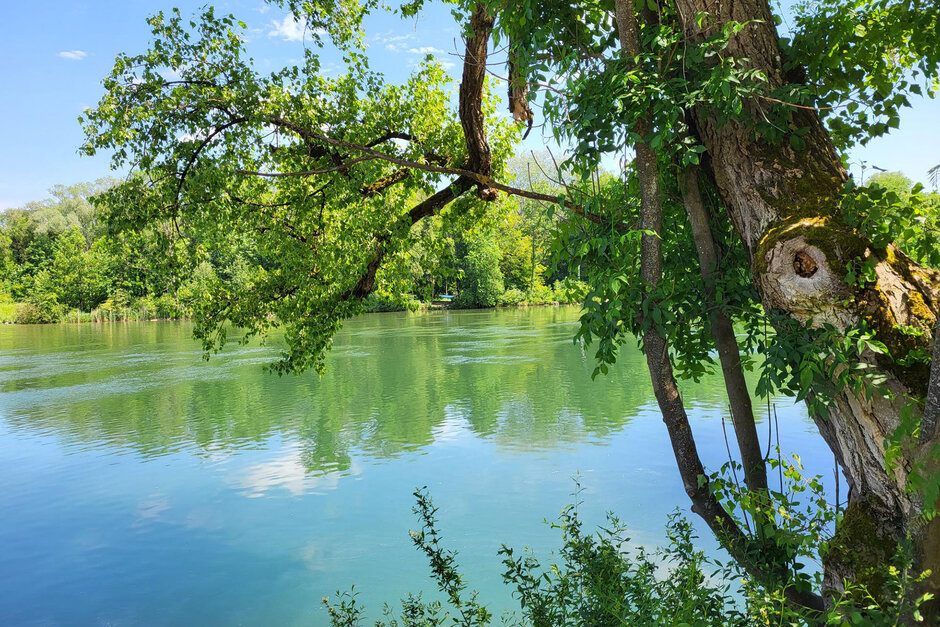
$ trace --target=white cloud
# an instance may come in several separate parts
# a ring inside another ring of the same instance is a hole
[[[421,47],[417,48],[411,48],[407,50],[411,54],[415,54],[428,55],[426,54],[439,55],[444,54],[443,50],[433,47]]]
[[[395,34],[395,31],[388,31],[385,33],[376,35],[372,40],[382,43],[394,43],[414,39],[415,35],[414,33],[399,34]]]
[[[76,60],[76,61],[84,59],[88,53],[84,51],[80,50],[70,50],[68,51],[62,51],[58,53],[59,57],[71,60]]]
[[[384,44],[384,48],[392,52],[399,53],[406,52],[409,46],[408,42],[415,38],[415,33],[395,34],[395,31],[388,31],[375,36],[370,40],[380,44]]]
[[[136,514],[136,518],[132,526],[137,527],[144,525],[147,521],[156,521],[160,520],[162,514],[170,507],[168,498],[164,495],[153,495],[149,497],[138,502],[138,508]]]
[[[295,497],[313,492],[320,494],[337,489],[341,479],[347,476],[355,476],[361,474],[361,467],[353,459],[348,470],[324,472],[318,475],[312,474],[303,463],[301,452],[296,446],[288,449],[282,454],[268,461],[249,466],[237,481],[244,496],[251,498],[264,497],[268,492],[280,489],[285,490]]]
[[[272,20],[270,25],[271,29],[268,33],[268,37],[278,37],[287,41],[302,41],[306,31],[306,25],[294,15],[287,15],[280,21],[276,20]]]
[[[433,56],[434,60],[438,63],[446,70],[452,69],[456,64],[448,58],[443,50],[431,46],[409,47],[404,43],[393,43],[386,44],[386,49],[395,52],[405,52],[409,54],[418,55],[425,57],[429,55]],[[416,69],[419,67],[420,63],[413,63],[412,67]]]

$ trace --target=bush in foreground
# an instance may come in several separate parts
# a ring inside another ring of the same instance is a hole
[[[403,598],[398,609],[386,603],[382,619],[374,622],[375,627],[434,627],[448,625],[479,627],[496,623],[538,627],[693,626],[800,625],[806,624],[882,626],[925,622],[917,608],[904,602],[918,578],[909,571],[910,560],[899,554],[894,565],[886,565],[884,584],[896,593],[897,604],[880,604],[861,586],[848,586],[824,614],[810,616],[785,604],[783,590],[768,590],[745,576],[733,562],[724,565],[695,549],[692,525],[677,512],[670,516],[666,525],[668,544],[653,552],[631,547],[623,523],[608,513],[607,526],[592,534],[584,532],[576,504],[567,506],[552,527],[561,531],[562,543],[557,562],[546,566],[528,549],[521,554],[504,545],[500,552],[504,564],[503,581],[512,588],[520,606],[519,613],[507,612],[497,620],[475,591],[470,591],[457,565],[457,552],[444,548],[437,523],[436,510],[425,487],[414,492],[420,529],[409,533],[417,549],[426,555],[435,585],[447,601],[424,601],[420,592]],[[354,627],[364,624],[364,610],[353,591],[339,593],[335,601],[323,598],[333,627]]]

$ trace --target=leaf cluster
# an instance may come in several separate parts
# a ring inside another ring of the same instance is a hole
[[[934,98],[940,76],[940,4],[934,0],[816,0],[797,3],[795,10],[792,41],[783,41],[790,71],[805,72],[806,91],[820,112],[838,148],[845,149],[857,143],[864,145],[873,138],[883,135],[899,125],[901,108],[910,106],[910,97],[924,95]]]

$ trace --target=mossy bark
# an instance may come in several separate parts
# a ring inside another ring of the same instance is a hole
[[[795,150],[786,140],[773,142],[755,137],[754,129],[767,118],[772,103],[758,98],[747,104],[744,120],[721,123],[706,108],[694,112],[695,129],[706,147],[721,199],[751,256],[754,281],[767,308],[780,310],[802,321],[827,322],[844,329],[866,320],[892,353],[890,360],[864,356],[885,379],[887,393],[869,400],[846,389],[836,398],[828,417],[813,417],[842,467],[850,486],[848,513],[838,532],[839,548],[826,561],[827,584],[837,590],[845,579],[856,581],[871,572],[872,562],[884,559],[883,541],[913,540],[917,568],[934,570],[930,586],[940,587],[940,552],[932,549],[940,544],[940,525],[922,523],[922,502],[906,488],[909,469],[938,441],[936,435],[927,441],[908,441],[901,462],[889,470],[885,462],[885,439],[900,426],[902,409],[913,397],[922,399],[927,387],[927,368],[901,368],[896,363],[912,349],[930,348],[940,300],[940,274],[918,266],[894,247],[880,250],[842,221],[838,205],[847,175],[815,111],[794,107],[782,111],[791,132],[800,131],[805,149]],[[730,21],[750,23],[729,42],[727,53],[764,72],[771,89],[787,83],[771,12],[766,0],[678,0],[678,9],[687,35],[696,39]],[[859,260],[869,259],[877,279],[860,286],[846,283],[847,267]],[[920,329],[919,337],[903,332],[904,327]],[[703,22],[695,19],[702,11],[709,15]]]
[[[783,587],[788,603],[815,612],[823,610],[823,598],[816,594],[788,584],[786,570],[776,568],[770,573],[765,562],[755,556],[752,543],[710,488],[672,368],[668,342],[654,324],[643,333],[643,347],[654,393],[663,416],[684,488],[692,503],[692,510],[706,522],[722,544],[749,575],[758,581]],[[662,235],[662,200],[659,186],[660,176],[656,151],[644,140],[651,127],[648,118],[640,118],[634,129],[641,139],[635,143],[637,169],[641,192],[641,248],[640,273],[645,285],[654,289],[662,278],[663,268]],[[640,51],[639,30],[632,0],[615,0],[615,15],[622,52],[627,60],[637,57]],[[748,477],[757,491],[766,489],[766,478],[759,451],[755,430],[743,451],[751,466]],[[705,263],[704,272],[709,272],[714,263]],[[729,320],[729,341],[734,342]],[[705,212],[698,198],[699,213]],[[696,185],[694,174],[691,183]]]

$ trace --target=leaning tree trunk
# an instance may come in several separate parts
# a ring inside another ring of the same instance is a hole
[[[801,321],[828,322],[843,329],[866,320],[896,358],[913,348],[929,349],[940,300],[940,273],[918,266],[893,246],[879,250],[840,219],[839,201],[847,175],[815,110],[790,108],[790,130],[806,129],[804,150],[794,150],[786,140],[778,143],[755,139],[749,121],[721,124],[704,109],[693,113],[696,129],[707,150],[722,201],[751,256],[753,278],[766,308],[780,310]],[[813,416],[824,439],[836,455],[850,485],[849,504],[825,564],[827,586],[839,590],[844,579],[864,582],[869,569],[889,562],[899,539],[913,537],[916,567],[934,570],[930,587],[940,592],[940,523],[922,524],[922,502],[905,489],[909,470],[938,440],[938,435],[907,443],[902,461],[892,470],[886,470],[884,441],[899,427],[901,410],[909,398],[925,396],[930,366],[904,368],[873,355],[865,357],[886,377],[891,396],[880,395],[869,401],[845,388],[836,398],[827,418]],[[730,21],[751,23],[729,43],[728,53],[765,73],[771,89],[786,83],[777,36],[767,0],[676,0],[684,32],[694,39]],[[873,260],[877,280],[858,287],[844,281],[848,265],[859,258]],[[755,124],[764,119],[772,102],[756,99],[746,107]],[[901,333],[897,327],[905,325],[921,328],[926,333],[918,339]],[[701,11],[710,15],[703,23],[695,18]]]
[[[692,510],[704,519],[722,544],[751,577],[763,583],[782,586],[788,603],[814,613],[824,609],[823,598],[813,592],[789,585],[787,569],[768,569],[766,563],[755,555],[754,547],[729,513],[711,490],[697,449],[683,401],[674,376],[667,340],[653,324],[643,332],[643,347],[654,392],[664,420],[685,490],[692,503]],[[649,117],[642,116],[633,129],[641,137],[635,144],[637,169],[641,193],[641,228],[644,232],[641,241],[641,275],[646,288],[655,288],[662,278],[663,266],[662,241],[662,201],[659,186],[660,177],[657,153],[645,139],[651,128]],[[632,0],[615,0],[615,16],[622,55],[629,62],[640,54],[639,29]],[[758,477],[756,453],[745,446],[741,455],[752,467],[747,476],[751,488],[760,491],[766,489],[766,476]],[[711,258],[702,268],[707,277],[713,264]],[[656,301],[647,295],[651,307],[657,306]],[[751,444],[756,445],[756,433]]]

